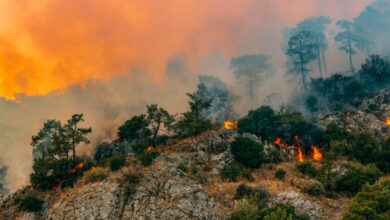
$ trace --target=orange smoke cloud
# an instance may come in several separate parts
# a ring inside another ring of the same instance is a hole
[[[129,74],[132,68],[142,69],[156,76],[156,81],[160,80],[164,72],[166,61],[179,54],[185,54],[189,57],[190,63],[194,64],[199,56],[215,50],[222,50],[228,54],[238,47],[243,36],[251,25],[263,22],[265,27],[275,19],[284,22],[312,15],[317,11],[310,10],[319,6],[321,0],[297,0],[291,8],[292,3],[282,0],[265,0],[261,1],[251,0],[241,1],[227,0],[184,0],[147,1],[125,0],[81,0],[77,1],[45,0],[40,1],[26,0],[19,1],[5,0],[0,2],[0,17],[3,22],[0,25],[0,96],[12,99],[18,93],[29,95],[44,95],[56,89],[62,89],[74,84],[85,84],[90,78],[108,79],[112,76]],[[365,0],[343,0],[349,4],[360,5]],[[329,5],[336,4],[337,0],[331,0]],[[265,15],[272,16],[265,20]]]

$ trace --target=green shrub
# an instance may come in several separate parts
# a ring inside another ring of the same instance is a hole
[[[360,133],[355,133],[352,135],[351,148],[352,153],[351,157],[356,159],[363,164],[373,163],[376,162],[379,158],[379,143],[371,134],[364,132],[358,132]]]
[[[139,156],[143,154],[146,150],[149,145],[148,141],[143,139],[141,140],[136,141],[131,144],[131,148],[137,156]]]
[[[315,177],[316,175],[316,170],[314,166],[308,161],[304,161],[304,162],[298,164],[297,167],[298,171],[304,174],[306,174],[312,177]]]
[[[286,172],[286,171],[282,169],[278,169],[275,173],[275,177],[282,180],[284,179]]]
[[[390,219],[390,181],[381,181],[371,185],[367,184],[363,186],[362,191],[356,194],[349,206],[349,210],[343,216],[343,220],[354,219],[372,219],[385,220]]]
[[[374,165],[369,165],[364,168],[361,168],[354,165],[347,165],[348,169],[347,173],[342,176],[337,177],[336,180],[336,190],[340,192],[345,192],[350,195],[352,195],[360,191],[362,187],[365,183],[373,184],[374,183],[378,180],[381,175],[381,171]]]
[[[264,219],[277,220],[281,219],[290,220],[308,220],[310,219],[308,215],[304,214],[305,215],[300,215],[296,214],[295,209],[293,206],[288,206],[281,204],[277,204],[276,206],[269,208],[265,205],[261,205],[258,210],[259,210],[259,218],[257,219]]]
[[[198,166],[195,166],[191,167],[191,173],[192,175],[196,175],[199,171],[199,167]]]
[[[137,188],[136,184],[131,183],[127,183],[127,181],[123,186],[125,194],[128,196],[130,196],[136,193]]]
[[[145,151],[143,154],[139,156],[139,159],[142,165],[145,166],[150,166],[153,162],[154,159],[160,155],[160,153],[157,149],[153,149],[149,151]]]
[[[124,181],[126,183],[134,184],[136,185],[140,183],[141,179],[143,176],[143,174],[138,170],[136,171],[130,171],[124,174],[123,182]]]
[[[31,195],[27,195],[20,200],[19,207],[21,210],[29,212],[33,212],[40,211],[44,202],[36,197],[37,196]]]
[[[279,150],[271,148],[270,148],[268,152],[268,158],[269,162],[276,164],[277,164],[283,161],[280,154]]]
[[[245,183],[241,184],[237,187],[235,197],[236,199],[240,199],[246,196],[248,197],[251,196],[258,202],[262,202],[266,201],[269,197],[270,194],[269,193],[267,189],[261,186],[253,187],[247,186]]]
[[[318,196],[326,192],[323,186],[319,181],[315,180],[309,180],[306,185],[304,189],[305,192],[313,196]]]
[[[227,220],[246,220],[259,219],[259,214],[257,205],[255,199],[249,198],[240,203],[237,209],[232,213],[230,217],[227,218]]]
[[[90,172],[86,174],[86,182],[92,182],[101,181],[107,178],[108,177],[108,173],[105,169],[101,168],[95,168],[95,169],[90,171]]]
[[[249,182],[253,182],[254,181],[254,177],[252,175],[252,170],[247,168],[244,168],[241,174],[242,176],[243,177],[249,181]]]
[[[188,172],[188,169],[186,165],[182,163],[180,163],[177,167],[177,169],[179,172],[186,173]]]
[[[231,151],[236,161],[242,164],[247,167],[252,168],[258,168],[264,162],[265,154],[263,149],[263,145],[260,144],[248,138],[244,137],[237,137],[231,144]]]
[[[227,179],[232,182],[237,182],[238,180],[238,178],[242,172],[243,168],[241,165],[235,163],[231,163],[233,164],[225,165],[222,169],[220,174],[222,179]]]
[[[123,156],[115,156],[111,158],[110,158],[109,162],[110,166],[110,168],[112,171],[116,171],[122,168],[125,164],[125,157]]]

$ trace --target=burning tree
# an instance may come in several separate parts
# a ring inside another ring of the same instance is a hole
[[[31,183],[38,189],[47,190],[53,188],[57,189],[59,185],[64,186],[71,186],[78,176],[79,170],[83,167],[83,163],[77,160],[76,155],[76,145],[82,142],[89,143],[89,141],[85,135],[91,132],[91,128],[79,128],[77,124],[83,120],[83,114],[75,114],[68,120],[67,124],[63,125],[59,121],[53,120],[48,120],[38,134],[33,136],[31,145],[36,149],[39,149],[39,154],[35,155],[33,166],[33,172],[30,176]],[[69,159],[69,151],[73,151],[73,158]]]

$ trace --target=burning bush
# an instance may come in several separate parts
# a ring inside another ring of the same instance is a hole
[[[252,168],[258,168],[265,160],[265,154],[263,149],[263,145],[260,144],[256,142],[251,139],[244,137],[237,137],[231,144],[231,151],[236,161],[244,165],[245,166]]]
[[[108,171],[102,168],[95,168],[86,174],[85,179],[87,183],[90,182],[94,182],[101,181],[107,178],[108,176]]]

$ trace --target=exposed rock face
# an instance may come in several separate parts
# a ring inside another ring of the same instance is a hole
[[[358,107],[350,106],[345,106],[345,111],[333,111],[323,112],[319,117],[319,126],[324,127],[331,122],[334,122],[342,126],[351,131],[367,131],[379,138],[383,138],[390,135],[390,126],[385,125],[386,117],[390,118],[390,91],[386,90],[383,90],[377,94],[371,97],[368,97],[362,100],[359,100],[360,103]]]
[[[46,212],[47,219],[97,219],[112,219],[119,215],[121,196],[121,190],[117,181],[110,179],[101,182],[83,186],[82,188],[70,190],[62,195],[54,204],[50,206]]]
[[[158,168],[154,169],[144,178],[136,192],[129,200],[123,213],[122,219],[184,219],[188,218],[203,219],[223,219],[224,215],[221,210],[218,203],[215,202],[213,198],[208,197],[200,183],[195,178],[191,178],[185,174],[177,170],[177,165],[180,163],[186,164],[187,159],[183,157],[170,157],[165,160],[160,159]]]
[[[291,191],[289,192],[279,193],[272,198],[272,202],[271,205],[275,205],[281,203],[281,204],[290,205],[296,208],[297,213],[307,213],[310,217],[312,220],[320,218],[322,214],[322,210],[321,206],[314,202],[309,200],[304,200],[301,195],[295,192],[295,191]]]

